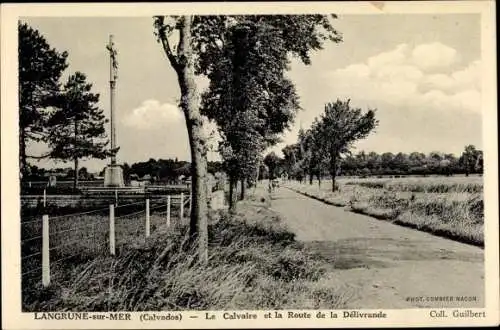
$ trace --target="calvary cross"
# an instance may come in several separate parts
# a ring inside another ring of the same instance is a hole
[[[117,74],[118,64],[116,59],[117,53],[116,49],[114,48],[113,35],[110,35],[108,44],[106,47],[110,54],[110,80],[114,82],[117,78]]]

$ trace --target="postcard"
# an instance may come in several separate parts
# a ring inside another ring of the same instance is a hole
[[[2,327],[8,329],[248,328],[292,328],[458,326],[499,325],[499,249],[495,2],[489,1],[137,3],[1,4],[2,274]]]

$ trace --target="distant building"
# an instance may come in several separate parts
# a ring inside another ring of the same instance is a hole
[[[134,173],[129,175],[130,186],[135,187],[143,187],[146,185],[150,184],[152,179],[151,175],[148,174],[144,175],[141,179],[136,173],[135,175]]]
[[[65,178],[71,175],[73,170],[72,168],[68,168],[60,169],[62,168],[58,168],[56,169],[46,171],[43,175],[43,177],[47,178],[47,180],[52,176],[59,178]]]

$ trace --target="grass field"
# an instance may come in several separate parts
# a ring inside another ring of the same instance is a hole
[[[316,182],[312,185],[299,183],[290,181],[285,184],[295,190],[334,205],[348,208],[349,210],[418,229],[472,244],[484,246],[484,209],[482,177],[420,177],[398,178],[367,178],[363,179],[341,178],[338,181],[339,188],[337,192],[331,192],[331,181],[323,181],[320,188]]]
[[[97,230],[104,245],[104,250],[96,251],[82,233],[76,246],[62,248],[58,257],[68,256],[68,261],[57,263],[51,271],[56,275],[49,288],[43,288],[39,280],[23,281],[23,311],[123,311],[158,310],[192,310],[318,308],[330,309],[343,308],[350,298],[348,290],[332,285],[325,276],[332,270],[332,265],[320,257],[309,253],[294,239],[294,235],[285,228],[276,214],[269,209],[269,199],[258,191],[250,199],[238,203],[236,213],[219,212],[210,214],[209,235],[209,261],[207,265],[196,264],[193,251],[188,248],[185,234],[187,227],[175,221],[174,227],[166,228],[164,217],[158,216],[153,222],[159,224],[148,240],[143,237],[140,220],[123,225],[123,233],[118,235],[123,243],[118,249],[116,257],[111,257],[106,251],[106,227]],[[98,215],[94,215],[80,221],[88,223],[107,223]]]

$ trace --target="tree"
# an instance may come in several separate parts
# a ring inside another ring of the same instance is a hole
[[[261,35],[260,27],[255,24],[244,22],[235,25],[226,30],[223,46],[223,51],[218,54],[218,59],[211,66],[208,76],[210,83],[209,89],[203,94],[202,113],[216,122],[222,134],[221,153],[225,161],[226,167],[230,180],[230,209],[233,207],[233,188],[238,179],[242,182],[240,199],[244,198],[246,181],[256,173],[261,153],[265,147],[274,141],[273,137],[284,129],[293,118],[298,108],[298,99],[294,87],[284,76],[285,64],[279,53],[275,51]]]
[[[281,55],[286,56],[291,53],[299,56],[306,64],[310,63],[310,51],[321,49],[325,40],[340,41],[340,37],[331,25],[328,17],[321,15],[304,15],[294,16],[272,15],[256,15],[252,16],[189,16],[171,17],[169,22],[165,16],[154,17],[155,34],[161,44],[170,64],[177,74],[181,95],[180,106],[184,113],[190,142],[192,165],[192,205],[189,235],[194,242],[195,237],[198,243],[198,259],[204,264],[207,260],[208,239],[206,191],[205,187],[207,171],[207,138],[204,133],[203,126],[203,118],[198,104],[200,97],[196,87],[195,74],[209,75],[224,48],[227,28],[239,22],[252,22],[257,25],[266,27],[269,32],[266,36],[276,42],[281,42],[287,51]],[[170,46],[169,36],[175,31],[179,32],[179,39],[176,49]]]
[[[305,130],[301,128],[298,133],[298,139],[297,143],[282,150],[285,157],[283,160],[284,168],[292,172],[292,176],[301,181],[303,177],[309,175],[309,182],[311,185],[315,174],[319,185],[321,185],[321,178],[323,170],[325,167],[325,160],[322,153],[322,146],[318,138],[318,134],[313,130],[317,125],[316,120],[313,124],[311,129]],[[288,156],[293,151],[293,164],[289,164]]]
[[[367,165],[367,167],[371,169],[372,171],[372,173],[379,168],[380,164],[380,159],[379,155],[375,152],[369,152],[367,156],[367,161],[366,159]]]
[[[291,28],[291,24],[311,24],[306,16],[297,16],[292,19],[280,17],[271,20],[267,17],[238,17],[236,22],[224,31],[219,48],[212,49],[211,54],[218,60],[200,64],[200,71],[206,72],[210,80],[210,88],[203,96],[203,114],[215,121],[223,133],[225,141],[225,153],[230,159],[231,176],[230,182],[234,182],[239,177],[242,183],[242,197],[244,193],[244,182],[250,173],[255,172],[255,157],[259,157],[261,151],[276,142],[276,136],[289,126],[299,108],[298,100],[293,83],[284,76],[289,64],[288,53],[293,53],[295,45],[290,43],[278,32]],[[246,138],[245,148],[241,148],[240,139],[244,134]],[[282,25],[276,25],[278,20],[283,20]],[[230,184],[230,197],[231,195],[233,184]],[[250,152],[247,148],[252,148],[255,152]]]
[[[47,116],[44,110],[53,105],[54,100],[52,96],[56,95],[60,87],[59,80],[66,67],[67,52],[59,52],[55,49],[51,48],[44,37],[36,30],[31,28],[27,24],[19,22],[18,27],[18,52],[19,64],[18,68],[19,80],[19,129],[20,165],[21,173],[25,174],[28,168],[27,163],[27,158],[44,158],[49,156],[48,154],[39,156],[35,155],[27,155],[27,146],[30,141],[38,142],[45,141],[46,135],[45,124]]]
[[[400,152],[395,155],[393,159],[393,163],[395,167],[399,172],[399,174],[403,174],[407,172],[409,168],[409,156],[404,153]]]
[[[313,176],[312,169],[314,167],[313,158],[313,148],[315,148],[311,129],[305,130],[301,128],[298,133],[298,140],[299,150],[298,154],[299,158],[299,166],[301,170],[301,176],[305,176],[307,181],[307,175],[309,175],[309,183],[312,184],[312,180]]]
[[[112,153],[106,149],[108,142],[106,138],[105,125],[107,122],[102,110],[98,108],[99,94],[95,94],[91,92],[92,84],[87,83],[85,74],[77,72],[70,76],[62,91],[57,98],[57,105],[50,117],[47,124],[50,130],[47,138],[50,150],[50,157],[56,159],[60,159],[64,161],[72,160],[74,163],[74,179],[73,186],[76,190],[78,183],[78,163],[80,159],[90,157],[100,159],[104,159]]]
[[[131,173],[131,169],[130,165],[126,162],[120,167],[122,167],[124,180],[125,182],[129,182],[129,177]]]
[[[79,178],[83,178],[84,180],[88,180],[89,175],[88,171],[86,167],[83,167],[78,170],[78,176]]]
[[[484,151],[478,150],[477,154],[475,155],[477,156],[476,159],[475,168],[474,166],[475,171],[481,174],[483,173],[484,169],[483,152]]]
[[[409,156],[409,160],[412,166],[421,166],[426,157],[424,153],[415,152],[411,152]]]
[[[275,152],[271,152],[265,156],[264,159],[264,164],[268,167],[269,171],[269,180],[275,179],[278,173],[277,172],[278,167],[280,163],[280,159],[276,154]]]
[[[259,180],[263,180],[269,178],[269,171],[268,167],[264,164],[262,164],[264,163],[260,164],[258,174],[259,174],[258,179]]]
[[[394,154],[390,152],[386,152],[381,155],[381,164],[385,172],[388,172],[394,168]]]
[[[317,157],[318,141],[315,140],[315,136],[312,130],[306,130],[303,138],[304,158],[304,162],[303,164],[304,168],[304,172],[309,175],[309,185],[310,183],[312,186],[314,174],[316,168],[319,164],[319,160]]]
[[[357,173],[358,165],[355,156],[351,155],[346,155],[346,156],[342,161],[341,167],[344,174],[349,175],[354,175]]]
[[[236,129],[228,134],[230,138],[226,135],[219,148],[221,156],[224,160],[224,168],[229,177],[229,207],[232,211],[234,207],[234,192],[238,180],[241,180],[241,194],[240,199],[243,198],[245,189],[245,184],[244,180],[257,171],[259,164],[259,154],[262,148],[258,144],[259,138],[254,134],[248,134],[251,132],[239,129]]]
[[[314,129],[318,132],[318,139],[329,158],[330,166],[329,170],[332,178],[332,191],[336,191],[336,184],[335,179],[337,174],[339,162],[341,158],[341,154],[347,153],[352,146],[357,140],[365,138],[379,123],[375,118],[375,110],[368,110],[364,115],[360,108],[352,108],[350,105],[350,100],[344,101],[337,100],[335,103],[329,103],[325,106],[325,110]]]
[[[321,184],[321,179],[322,173],[324,169],[328,170],[328,160],[324,153],[325,144],[323,142],[319,128],[321,127],[316,118],[312,125],[312,128],[308,131],[308,135],[306,139],[307,155],[309,159],[307,172],[309,173],[309,183],[312,184],[314,175],[317,177],[319,187]]]
[[[208,172],[212,174],[215,174],[222,171],[223,170],[222,163],[223,162],[217,161],[209,161],[208,164]]]
[[[189,235],[192,242],[198,241],[198,258],[200,262],[206,263],[208,259],[207,196],[206,184],[207,172],[207,162],[208,140],[203,128],[204,122],[199,107],[200,97],[195,80],[195,42],[193,34],[198,18],[191,16],[172,17],[172,22],[167,22],[165,16],[156,16],[154,20],[155,32],[158,40],[161,44],[171,66],[176,72],[181,93],[180,107],[183,111],[187,128],[191,154],[192,193],[190,226]],[[173,49],[170,45],[169,36],[177,29],[179,38],[177,47]]]
[[[482,151],[477,150],[474,145],[467,145],[464,150],[460,158],[459,162],[466,176],[469,176],[469,174],[476,172],[476,167],[482,171]]]
[[[284,164],[288,178],[290,178],[294,175],[292,171],[294,166],[297,162],[296,155],[297,146],[296,144],[292,144],[290,145],[286,145],[282,150],[282,152],[284,156]]]

